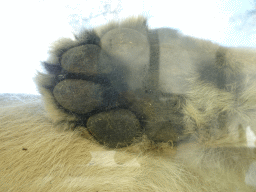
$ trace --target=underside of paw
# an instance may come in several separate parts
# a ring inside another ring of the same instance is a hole
[[[124,28],[117,26],[99,34],[93,31],[86,31],[80,34],[75,41],[67,40],[61,40],[54,44],[50,52],[50,59],[43,63],[48,73],[54,76],[50,86],[45,83],[38,84],[42,87],[47,87],[47,90],[53,98],[56,110],[61,110],[65,113],[75,115],[82,124],[93,137],[100,143],[110,147],[123,147],[129,145],[137,138],[146,134],[152,140],[159,142],[171,140],[175,142],[177,137],[173,125],[168,117],[162,117],[159,109],[161,104],[155,101],[154,96],[149,90],[147,84],[150,55],[150,47],[147,35],[147,27],[144,23],[138,30],[135,25],[128,28]],[[169,134],[158,134],[163,127]],[[174,130],[169,132],[167,129]],[[168,126],[165,125],[168,121]]]

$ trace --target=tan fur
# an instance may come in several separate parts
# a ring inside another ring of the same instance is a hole
[[[41,191],[57,192],[62,191],[86,191],[90,192],[111,191],[133,191],[188,192],[256,191],[255,185],[249,185],[248,181],[256,179],[250,175],[256,160],[256,153],[255,148],[247,148],[246,130],[248,125],[255,134],[256,102],[255,98],[256,92],[255,74],[256,70],[256,54],[254,50],[227,48],[206,41],[184,36],[171,29],[162,29],[152,30],[148,29],[145,17],[133,17],[120,22],[111,22],[105,26],[97,28],[89,32],[81,32],[75,40],[67,39],[60,39],[52,45],[49,52],[50,56],[47,61],[48,65],[57,66],[62,59],[62,55],[70,49],[86,44],[88,39],[101,48],[97,64],[94,72],[106,75],[111,74],[117,66],[126,70],[122,79],[114,79],[112,83],[120,93],[121,98],[128,103],[127,109],[135,114],[145,125],[145,129],[149,132],[134,139],[131,145],[121,148],[109,148],[105,145],[99,144],[86,127],[76,125],[80,118],[74,113],[65,111],[54,97],[52,89],[55,85],[55,79],[60,72],[38,73],[35,81],[42,96],[12,95],[0,95],[0,191],[28,192]],[[124,80],[127,84],[128,90],[122,92],[119,80]],[[184,129],[176,132],[172,123],[183,125]],[[159,36],[159,40],[154,39],[156,31]],[[159,66],[153,66],[157,61],[159,56]],[[96,34],[99,38],[90,39]],[[146,92],[152,91],[151,95]]]
[[[16,100],[9,96],[1,97],[0,130],[0,179],[1,177],[0,187],[1,191],[22,191],[26,192],[43,191],[87,191],[91,192],[102,191],[188,191],[210,191],[214,192],[219,191],[255,191],[255,188],[245,184],[245,176],[251,163],[255,160],[255,150],[247,148],[213,148],[209,148],[193,143],[185,143],[176,148],[169,147],[163,144],[156,149],[146,140],[136,145],[117,150],[107,149],[91,140],[83,132],[75,131],[63,131],[63,129],[70,129],[71,124],[65,123],[53,124],[45,115],[41,100],[38,96],[34,97],[23,98],[18,95],[19,100]],[[105,153],[105,159],[101,159],[104,164],[98,165],[88,165],[92,158],[92,153],[97,152],[111,152],[115,151],[114,160],[116,164],[107,165],[114,159],[108,158]],[[3,105],[8,102],[7,107]]]

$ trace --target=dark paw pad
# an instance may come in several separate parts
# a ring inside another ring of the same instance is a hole
[[[122,109],[118,109],[120,110],[113,110],[108,112],[104,112],[94,115],[88,119],[87,124],[87,128],[89,131],[100,143],[105,144],[110,147],[123,147],[132,143],[133,139],[141,133],[141,127],[139,121],[133,113],[128,110]]]

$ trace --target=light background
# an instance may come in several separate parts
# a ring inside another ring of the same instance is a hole
[[[164,27],[169,27],[178,29],[182,33],[200,38],[211,40],[225,46],[256,47],[256,24],[255,17],[251,17],[248,22],[244,22],[247,11],[255,10],[255,6],[256,2],[252,0],[216,0],[212,1],[200,0],[168,0],[145,1],[141,0],[83,0],[61,1],[47,0],[43,1],[37,0],[18,0],[14,1],[3,1],[0,3],[1,41],[0,88],[0,93],[25,93],[38,94],[32,78],[35,74],[37,70],[41,70],[39,63],[47,58],[47,50],[51,42],[61,37],[72,37],[72,33],[78,32],[82,28],[89,28],[103,24],[113,19],[119,19],[134,15],[142,14],[148,17],[148,23],[151,28]]]

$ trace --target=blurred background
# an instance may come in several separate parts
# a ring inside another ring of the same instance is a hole
[[[37,70],[41,71],[40,62],[47,58],[47,51],[50,43],[61,37],[73,37],[73,34],[84,28],[90,28],[104,24],[113,19],[120,19],[135,15],[143,15],[148,17],[148,23],[150,28],[168,27],[177,29],[184,34],[204,39],[207,39],[225,46],[244,47],[256,48],[256,0],[216,0],[212,1],[198,0],[169,0],[167,5],[165,0],[150,1],[136,0],[74,0],[70,1],[38,0],[16,0],[12,1],[3,1],[0,3],[1,37],[1,53],[0,76],[0,93],[23,93],[38,94],[32,79]]]

